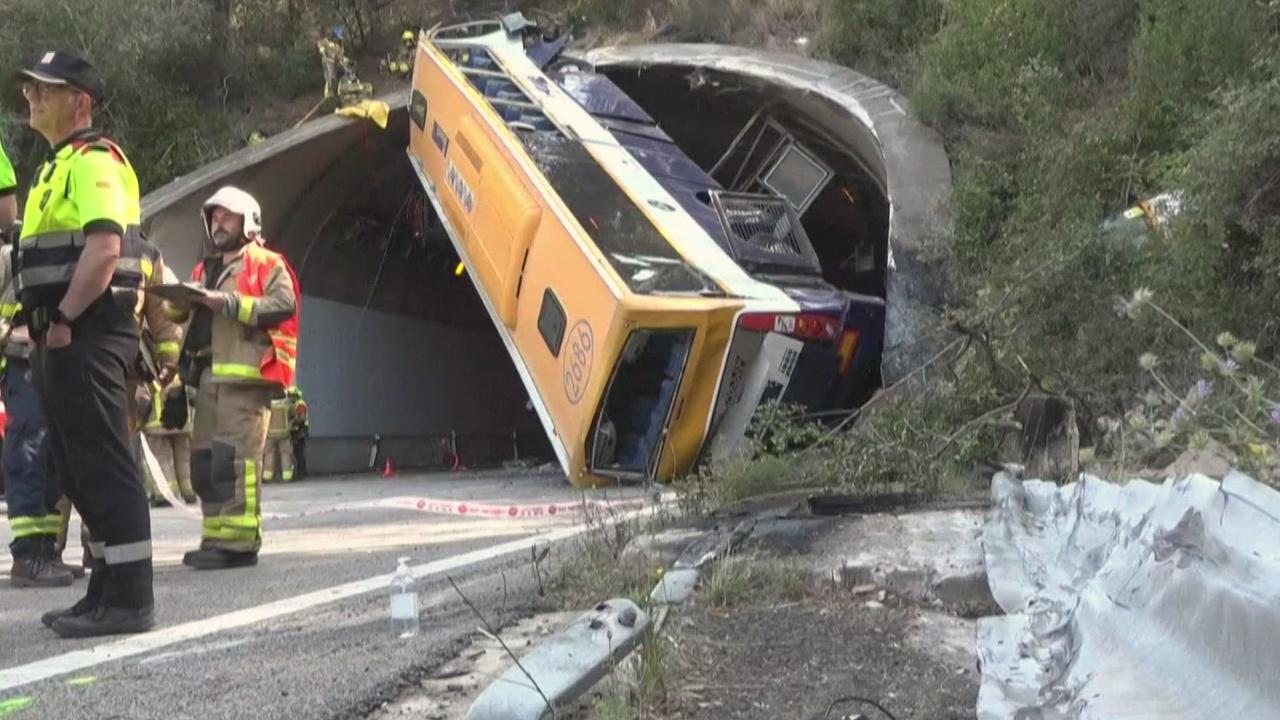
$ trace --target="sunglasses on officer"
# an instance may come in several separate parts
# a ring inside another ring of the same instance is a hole
[[[21,90],[25,100],[46,100],[52,97],[88,94],[73,85],[45,83],[32,80],[28,80],[21,83]]]

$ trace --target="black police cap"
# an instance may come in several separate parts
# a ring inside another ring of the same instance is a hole
[[[32,80],[49,84],[70,86],[90,95],[95,102],[101,102],[105,97],[105,86],[97,70],[85,60],[62,52],[50,51],[44,53],[32,67],[18,71],[18,77],[23,80]]]

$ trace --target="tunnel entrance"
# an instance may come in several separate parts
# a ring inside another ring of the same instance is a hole
[[[836,121],[835,115],[793,102],[789,93],[759,77],[707,68],[656,64],[597,67],[658,122],[693,161],[730,193],[756,193],[784,198],[799,218],[821,271],[820,278],[777,269],[747,267],[755,276],[784,288],[796,298],[820,291],[824,282],[848,294],[845,329],[828,357],[810,360],[794,374],[788,397],[801,398],[810,414],[837,418],[860,406],[881,387],[889,247],[890,205],[882,182],[856,149],[823,124]],[[831,377],[830,363],[838,366],[834,387],[817,379]]]
[[[604,68],[605,74],[660,123],[686,154],[730,191],[784,193],[792,187],[813,187],[819,169],[827,175],[815,193],[797,211],[820,262],[824,280],[849,292],[885,298],[888,256],[889,204],[883,188],[850,148],[836,140],[770,86],[760,80],[717,71],[674,66],[651,66],[643,68]],[[792,157],[782,157],[788,147],[817,161],[808,177],[795,177],[801,173],[784,165],[779,171],[793,176],[770,184],[768,172]]]
[[[878,370],[885,385],[906,381],[941,350],[946,338],[941,315],[945,301],[934,259],[944,253],[952,235],[951,170],[941,137],[914,118],[909,101],[891,88],[852,69],[800,55],[724,45],[657,43],[597,48],[584,57],[599,72],[605,73],[654,115],[700,164],[716,164],[749,118],[760,109],[773,114],[841,179],[816,198],[802,221],[820,256],[824,280],[844,290],[883,297],[883,339]],[[705,118],[726,119],[712,125]],[[748,149],[756,141],[744,137]]]

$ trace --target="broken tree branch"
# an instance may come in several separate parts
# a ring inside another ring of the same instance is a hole
[[[931,454],[930,459],[937,459],[948,447],[975,427],[995,416],[1010,411],[1016,406],[1016,402],[1011,402],[991,409],[965,423],[954,433],[947,437],[939,447]]]
[[[556,710],[540,686],[521,662],[519,658],[503,640],[498,636],[496,631],[485,617],[460,588],[451,576],[445,576],[449,583],[465,604],[484,626],[477,628],[479,632],[499,644],[530,682],[532,686],[542,699],[551,714],[552,720],[556,719]]]

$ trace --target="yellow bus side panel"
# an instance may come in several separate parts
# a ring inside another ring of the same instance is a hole
[[[615,318],[620,316],[619,301],[604,276],[605,264],[575,241],[576,222],[556,210],[563,207],[529,162],[503,140],[509,132],[467,80],[437,51],[424,45],[419,48],[413,85],[427,100],[424,127],[411,123],[410,152],[417,158],[453,228],[480,291],[488,298],[503,332],[509,335],[531,382],[567,452],[569,479],[579,485],[599,483],[585,473],[586,439],[611,368],[626,338]],[[560,346],[551,348],[537,326],[548,287],[566,314]]]

